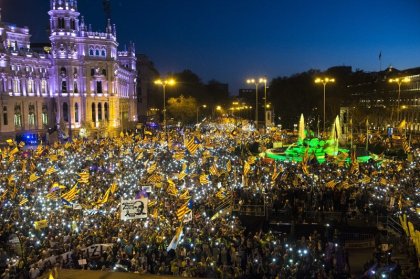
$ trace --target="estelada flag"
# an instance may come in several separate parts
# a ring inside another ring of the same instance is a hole
[[[34,224],[34,228],[37,230],[48,227],[48,222],[45,218],[44,220],[35,221]]]

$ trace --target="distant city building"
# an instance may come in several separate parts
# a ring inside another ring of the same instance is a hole
[[[138,98],[137,109],[139,113],[139,120],[143,121],[143,122],[147,121],[147,116],[152,112],[155,114],[156,110],[150,111],[152,100],[152,95],[160,93],[159,97],[162,93],[158,90],[162,89],[154,84],[154,81],[159,77],[159,73],[156,69],[153,63],[146,55],[142,54],[137,54],[137,63],[138,75],[137,90]]]
[[[0,120],[0,131],[3,136],[13,136],[28,133],[46,134],[47,129],[59,125],[69,133],[78,133],[82,127],[96,131],[104,128],[123,129],[137,121],[136,60],[134,44],[130,43],[126,51],[118,51],[116,27],[109,20],[104,32],[94,32],[86,24],[83,16],[77,11],[77,0],[51,0],[50,17],[50,43],[31,46],[29,29],[0,21],[0,103],[1,107]]]
[[[355,110],[359,111],[359,115],[363,111],[364,120],[368,117],[371,128],[376,129],[384,129],[397,126],[401,121],[405,120],[407,129],[414,132],[420,132],[420,67],[400,71],[390,67],[383,71],[368,73],[363,80],[358,79],[356,83],[346,85],[351,93],[351,98],[345,102],[345,107],[340,114],[346,117],[347,122],[357,114]],[[399,88],[398,83],[390,83],[389,80],[396,78],[409,78],[410,82],[400,84],[400,97],[398,100]],[[359,124],[352,120],[355,127]],[[360,123],[366,123],[363,119]]]

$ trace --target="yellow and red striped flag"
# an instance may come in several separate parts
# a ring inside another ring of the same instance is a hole
[[[199,142],[197,138],[195,137],[193,137],[189,139],[191,140],[187,140],[187,138],[184,142],[184,144],[186,148],[191,154],[195,154],[195,153],[199,147]]]
[[[207,175],[204,173],[200,175],[199,180],[201,185],[204,185],[209,184],[210,181],[209,180],[208,175]]]
[[[118,189],[118,185],[116,183],[112,183],[110,187],[110,190],[113,195]]]
[[[179,152],[175,152],[173,155],[173,158],[176,160],[182,160],[185,156],[185,152],[183,151],[177,151]]]
[[[31,183],[37,181],[40,177],[41,176],[37,176],[35,172],[31,174],[29,178],[29,182]]]
[[[245,160],[243,170],[244,177],[245,175],[246,177],[249,172],[250,170],[250,165],[247,160],[246,162]]]
[[[332,181],[329,181],[324,185],[328,188],[334,188],[336,185],[338,183],[334,180],[330,180]]]
[[[184,193],[182,193],[179,197],[179,199],[183,200],[188,199],[188,200],[192,197],[189,195],[189,191],[187,190],[185,190]]]
[[[57,170],[55,167],[56,166],[52,166],[46,170],[44,175],[46,175],[46,176],[54,173],[58,171]]]
[[[230,173],[232,169],[232,164],[230,160],[228,160],[226,164],[226,169],[228,173]]]
[[[83,183],[88,184],[89,182],[89,172],[85,171],[83,172],[82,172],[78,174],[81,177],[78,180],[79,183]]]
[[[76,195],[78,194],[80,190],[77,189],[77,182],[68,192],[62,195],[61,194],[61,198],[65,199],[66,201],[70,202],[75,199]]]
[[[22,197],[22,198],[19,203],[19,206],[23,206],[25,204],[29,201],[27,197]]]
[[[189,201],[191,200],[187,200],[177,211],[177,217],[179,221],[183,221],[182,220],[186,213],[187,213],[191,210],[188,207]]]
[[[176,195],[178,194],[178,190],[176,188],[175,184],[172,180],[168,178],[167,181],[168,182],[167,193],[171,195]]]
[[[16,147],[9,152],[9,156],[12,156],[19,152],[19,151],[18,147]]]
[[[14,146],[15,144],[14,140],[10,139],[7,139],[6,142],[10,147]]]
[[[220,175],[217,167],[216,163],[215,161],[209,169],[210,174],[214,176],[218,176]]]
[[[155,162],[149,166],[147,170],[148,175],[149,174],[151,174],[156,170],[157,166],[157,163]]]

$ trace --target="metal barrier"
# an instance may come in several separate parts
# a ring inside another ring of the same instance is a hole
[[[346,241],[344,246],[348,249],[362,249],[371,248],[375,247],[375,242],[372,238],[371,240],[363,241]]]
[[[238,212],[239,214],[249,216],[266,216],[266,212],[265,207],[264,205],[240,205],[239,207],[235,207],[235,205],[233,210]]]

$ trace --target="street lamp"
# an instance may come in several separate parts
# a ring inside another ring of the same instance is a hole
[[[200,107],[205,108],[208,106],[204,104],[205,105],[199,106],[197,107],[196,114],[196,122],[198,126],[199,118],[199,111]]]
[[[172,86],[176,84],[176,82],[174,79],[170,78],[171,79],[160,80],[162,79],[155,80],[154,84],[155,83],[157,85],[161,85],[163,89],[163,105],[164,123],[164,132],[166,137],[167,137],[167,133],[166,116],[166,87],[167,85]]]
[[[264,86],[265,101],[266,103],[266,82],[267,82],[265,78],[260,78],[258,81],[252,78],[246,80],[247,84],[254,84],[256,89],[256,99],[255,116],[256,128],[258,131],[258,87],[260,83],[265,85]]]
[[[411,81],[410,78],[406,77],[405,78],[401,78],[389,79],[389,82],[392,83],[397,83],[398,85],[398,91],[397,108],[397,122],[399,122],[400,103],[401,83],[409,83]],[[392,121],[392,113],[391,115],[391,123]]]
[[[323,135],[325,132],[325,123],[326,125],[325,118],[326,114],[325,110],[325,106],[326,86],[327,83],[334,83],[335,81],[335,79],[333,78],[329,78],[325,77],[327,78],[317,78],[315,79],[315,83],[322,83],[323,85]]]
[[[264,84],[264,124],[265,122],[264,126],[266,129],[267,121],[267,90],[267,79],[265,78],[260,78],[258,82]]]

